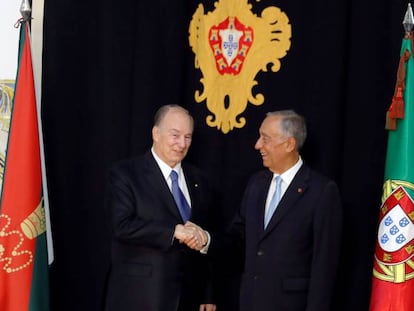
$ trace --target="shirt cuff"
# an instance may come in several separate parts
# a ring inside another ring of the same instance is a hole
[[[208,252],[209,247],[211,242],[211,238],[210,234],[206,231],[203,231],[206,233],[207,237],[207,242],[202,248],[201,250],[200,248],[200,253],[203,254],[207,254]]]

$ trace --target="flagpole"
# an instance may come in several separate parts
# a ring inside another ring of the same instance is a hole
[[[408,5],[403,21],[403,25],[405,32],[405,36],[408,37],[409,37],[413,28],[414,24],[414,19],[411,3],[408,3]]]

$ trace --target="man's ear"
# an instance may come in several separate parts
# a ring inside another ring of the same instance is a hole
[[[289,137],[287,140],[287,151],[291,152],[297,149],[296,147],[297,143],[295,138],[293,137]]]
[[[158,142],[159,138],[159,128],[156,126],[155,125],[152,129],[152,137],[154,142]]]

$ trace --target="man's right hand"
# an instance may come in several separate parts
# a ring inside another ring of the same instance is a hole
[[[185,226],[181,224],[177,224],[175,228],[174,237],[182,243],[185,243],[189,248],[200,251],[206,242],[205,234],[201,228],[197,226]]]

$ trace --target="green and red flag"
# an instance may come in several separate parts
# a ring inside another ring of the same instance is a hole
[[[413,200],[414,196],[414,69],[413,34],[410,29],[406,34],[402,41],[395,93],[390,107],[387,114],[387,124],[385,128],[389,129],[385,168],[384,183],[374,263],[370,306],[369,311],[414,311],[414,204]],[[408,12],[412,18],[411,6],[408,7]]]
[[[15,91],[11,119],[4,171],[0,210],[0,311],[49,311],[48,269],[45,212],[43,204],[41,155],[39,137],[38,113],[36,103],[34,79],[31,53],[29,21],[24,20],[21,24],[20,32],[19,57]]]

